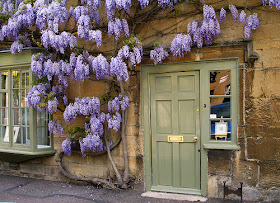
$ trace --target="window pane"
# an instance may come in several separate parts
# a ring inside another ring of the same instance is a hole
[[[7,84],[8,86],[8,72],[0,72],[0,89],[7,89],[8,88]]]
[[[28,95],[27,90],[21,90],[21,107],[28,107],[28,104],[27,93]]]
[[[45,148],[50,147],[50,141],[48,129],[48,114],[44,111],[40,112],[37,112],[37,140],[38,148]]]
[[[21,124],[24,125],[28,125],[29,127],[29,109],[27,108],[22,108],[21,111]]]
[[[0,107],[8,107],[8,93],[0,93]]]
[[[18,108],[14,108],[12,109],[13,121],[13,125],[20,125],[21,124],[20,119],[20,110]]]
[[[12,72],[13,76],[13,81],[12,79],[13,83],[13,88],[20,88],[20,72],[18,71],[14,71]]]
[[[1,141],[2,143],[2,139],[3,141],[4,142],[8,143],[9,141],[9,135],[8,126],[1,126],[0,129],[1,127],[0,131],[1,129]]]
[[[210,104],[211,108],[210,113],[210,118],[229,118],[231,117],[230,110],[231,105],[230,100],[230,98],[220,97],[216,98],[210,98]]]
[[[24,88],[28,88],[29,84],[29,73],[26,71],[22,71],[22,74],[21,79],[22,77],[21,82],[21,87]]]
[[[19,90],[13,90],[13,107],[18,107],[19,105]]]
[[[210,95],[230,95],[230,71],[226,70],[227,71],[214,71],[210,72]]]
[[[25,144],[30,145],[30,141],[29,136],[30,138],[29,133],[30,135],[29,128],[27,127],[14,127],[14,143],[19,144]]]
[[[223,121],[211,121],[210,124],[211,140],[222,141],[230,141],[231,139],[231,121],[225,121],[221,120]]]

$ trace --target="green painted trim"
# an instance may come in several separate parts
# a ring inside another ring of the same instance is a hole
[[[153,191],[168,192],[173,193],[190,194],[197,195],[201,195],[201,190],[199,190],[188,188],[175,188],[167,186],[163,186],[159,185],[160,186],[152,186],[151,189]]]
[[[150,74],[169,72],[199,70],[200,72],[200,101],[201,135],[201,145],[209,147],[211,143],[209,126],[210,104],[210,96],[209,92],[210,86],[210,80],[208,76],[210,71],[221,70],[231,70],[231,85],[233,88],[231,92],[232,102],[231,108],[232,116],[232,126],[237,126],[238,122],[238,82],[239,58],[230,58],[228,59],[218,59],[187,62],[177,63],[161,64],[156,66],[152,65],[145,65],[140,67],[140,74],[141,110],[141,124],[140,129],[143,133],[144,137],[144,160],[145,182],[145,187],[146,191],[151,190],[152,186],[151,175],[151,151],[150,112],[149,107],[150,103],[149,98],[149,78]],[[207,196],[207,190],[208,186],[207,183],[208,173],[207,150],[204,146],[201,150],[201,195]],[[240,147],[237,144],[237,128],[232,127],[232,141],[227,143],[221,142],[215,144],[213,149],[221,149],[236,150]],[[205,103],[208,108],[203,108]]]
[[[215,143],[211,144],[204,144],[203,147],[205,149],[217,149],[232,150],[240,150],[240,146],[232,144],[222,143]]]

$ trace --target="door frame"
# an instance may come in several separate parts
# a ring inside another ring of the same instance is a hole
[[[208,172],[207,153],[207,149],[202,146],[209,142],[209,133],[207,128],[201,127],[210,119],[204,118],[206,114],[205,111],[206,110],[203,105],[204,101],[208,99],[207,95],[209,94],[207,89],[201,88],[205,86],[204,82],[209,80],[203,80],[203,76],[208,75],[209,69],[206,67],[223,67],[230,62],[231,66],[236,66],[236,62],[238,61],[238,58],[232,58],[228,59],[218,59],[198,61],[175,63],[164,64],[154,65],[144,65],[140,67],[140,88],[141,116],[141,122],[140,131],[143,132],[144,146],[144,172],[145,190],[150,192],[152,185],[152,175],[151,142],[151,129],[150,122],[151,118],[150,105],[150,74],[161,73],[181,72],[190,71],[199,71],[199,76],[200,80],[199,82],[200,90],[199,95],[200,101],[200,130],[201,140],[200,145],[201,152],[200,157],[201,163],[200,168],[201,186],[201,190],[199,194],[196,192],[197,195],[207,196],[207,190],[208,186],[207,183]]]

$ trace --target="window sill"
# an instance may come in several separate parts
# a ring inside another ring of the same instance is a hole
[[[231,144],[227,144],[217,143],[213,144],[215,143],[211,144],[213,143],[209,144],[205,144],[203,145],[204,149],[216,149],[231,150],[240,150],[240,146]]]
[[[0,149],[0,160],[3,161],[13,163],[19,163],[33,159],[46,156],[51,156],[55,154],[57,152],[53,150],[38,151],[32,152],[34,151],[30,151],[11,149],[2,149],[4,148]]]

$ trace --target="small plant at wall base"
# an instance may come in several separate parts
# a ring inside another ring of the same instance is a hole
[[[63,116],[68,127],[63,126],[55,120],[50,120],[48,125],[50,133],[54,134],[59,133],[68,137],[62,142],[63,153],[59,153],[58,164],[63,174],[70,178],[77,180],[82,180],[112,188],[118,187],[127,188],[129,181],[129,171],[125,131],[129,101],[128,96],[130,91],[127,84],[130,72],[141,62],[144,55],[149,55],[154,64],[162,63],[170,55],[181,57],[190,52],[193,46],[201,47],[211,45],[213,41],[221,32],[223,22],[232,17],[236,23],[244,23],[244,38],[251,39],[252,32],[258,28],[260,23],[258,14],[253,10],[259,7],[266,6],[280,8],[280,1],[272,1],[264,0],[251,7],[237,7],[233,5],[226,5],[226,1],[219,1],[224,3],[224,7],[214,8],[209,1],[169,0],[165,1],[159,0],[155,1],[143,0],[136,1],[126,0],[117,1],[113,0],[79,0],[69,2],[65,0],[16,0],[2,0],[0,4],[0,21],[1,25],[0,36],[0,41],[13,41],[10,49],[12,54],[20,52],[25,48],[37,46],[42,48],[42,52],[33,55],[31,59],[31,70],[37,78],[37,82],[33,86],[28,95],[29,105],[40,111],[46,111],[52,116],[58,109],[63,111]],[[97,178],[84,178],[71,175],[62,166],[62,158],[63,154],[70,156],[73,152],[72,148],[78,145],[84,158],[90,150],[92,155],[107,153],[116,175],[116,180]],[[170,48],[155,43],[155,48],[151,50],[151,44],[142,43],[139,34],[144,25],[153,29],[157,34],[143,38],[143,42],[150,37],[157,37],[154,41],[168,35],[172,35],[175,31],[158,30],[152,27],[151,21],[166,18],[182,17],[186,22],[191,16],[201,16],[188,24],[185,33],[176,33],[175,37],[170,43]],[[69,102],[65,92],[70,82],[82,82],[92,79],[106,81],[116,87],[112,93],[108,93],[106,98],[91,97],[77,98],[73,101]],[[111,155],[111,149],[117,145],[122,139],[125,168],[123,174],[119,171]],[[78,115],[86,117],[84,126],[69,127]],[[115,142],[111,142],[110,131],[120,132],[120,138]],[[109,49],[101,46],[104,39],[113,41]],[[188,6],[190,11],[186,13],[181,13],[180,8]],[[108,107],[105,111],[101,111],[101,105]],[[60,103],[64,105],[64,109],[58,107]],[[75,21],[74,26],[69,26],[69,23]],[[98,14],[106,13],[105,17]],[[88,47],[89,42],[94,46]],[[145,53],[150,49],[150,54]]]

